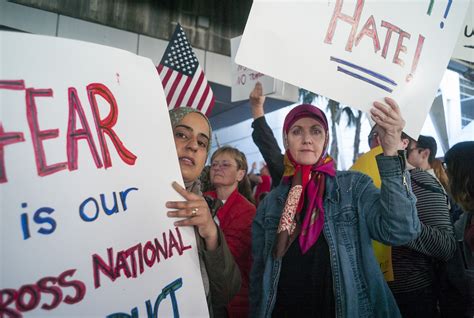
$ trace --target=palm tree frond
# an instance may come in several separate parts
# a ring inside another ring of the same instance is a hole
[[[302,88],[300,88],[299,91],[299,97],[301,102],[305,104],[312,104],[314,101],[318,96],[318,95],[314,93],[309,91]]]

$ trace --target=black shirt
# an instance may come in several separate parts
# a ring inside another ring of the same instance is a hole
[[[331,271],[329,249],[328,245],[322,232],[316,243],[304,254],[302,254],[298,238],[294,241],[283,258],[279,281],[275,306],[271,317],[335,317],[335,301],[333,291],[332,273]]]

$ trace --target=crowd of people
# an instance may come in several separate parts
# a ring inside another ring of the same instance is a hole
[[[204,168],[211,144],[212,130],[207,117],[195,109],[184,107],[171,110],[170,115],[178,158],[185,188],[173,183],[174,189],[184,197],[183,201],[167,202],[168,216],[177,219],[176,226],[194,226],[202,275],[210,316],[216,317],[473,317],[474,251],[474,171],[470,163],[474,155],[474,141],[458,143],[447,152],[443,161],[436,159],[437,145],[433,137],[421,136],[415,140],[403,132],[405,123],[397,102],[390,98],[374,102],[370,115],[375,124],[369,135],[370,152],[361,157],[349,171],[336,171],[334,159],[328,155],[329,136],[328,123],[324,112],[314,105],[302,104],[292,109],[285,118],[282,131],[285,149],[283,153],[265,120],[263,88],[258,83],[250,95],[252,117],[253,139],[266,162],[258,172],[254,163],[250,172],[245,155],[238,149],[227,146],[218,148],[211,156],[209,167]],[[388,261],[381,265],[377,243],[388,252]]]

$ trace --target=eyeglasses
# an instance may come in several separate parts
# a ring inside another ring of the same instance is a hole
[[[215,161],[211,163],[211,167],[212,169],[216,169],[220,168],[221,169],[226,170],[232,167],[236,166],[229,162],[225,161],[219,162],[220,161]]]

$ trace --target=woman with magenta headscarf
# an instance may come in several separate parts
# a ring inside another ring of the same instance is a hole
[[[399,310],[378,266],[371,244],[372,239],[391,245],[401,245],[415,239],[420,231],[420,224],[416,214],[415,199],[409,186],[409,177],[405,172],[405,155],[397,151],[404,124],[399,107],[393,99],[386,98],[385,103],[375,102],[370,115],[381,128],[380,139],[384,152],[377,157],[382,183],[381,189],[377,189],[369,177],[356,171],[336,172],[333,159],[326,154],[329,142],[328,123],[323,112],[315,106],[303,104],[292,109],[285,119],[283,130],[285,153],[285,171],[280,185],[267,195],[259,206],[252,227],[252,249],[253,263],[250,280],[250,293],[251,315],[260,317],[400,317]]]

